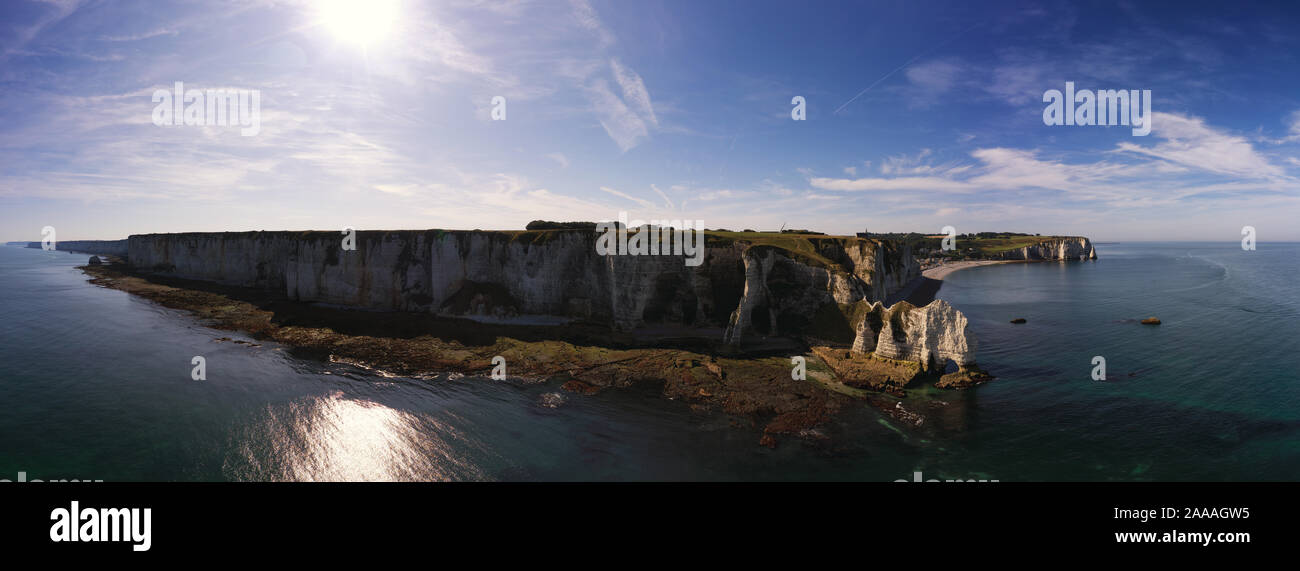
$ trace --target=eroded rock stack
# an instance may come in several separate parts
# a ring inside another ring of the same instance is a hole
[[[918,362],[924,371],[941,372],[949,359],[961,368],[974,366],[977,342],[964,315],[941,298],[919,308],[904,301],[887,308],[879,302],[872,305],[871,310],[859,325],[852,349],[860,353],[870,352],[883,358]]]

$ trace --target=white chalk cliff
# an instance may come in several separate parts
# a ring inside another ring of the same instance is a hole
[[[974,365],[977,342],[970,330],[967,318],[944,300],[938,299],[919,309],[904,301],[887,308],[879,303],[874,304],[867,316],[858,327],[852,350],[862,353],[871,352],[880,357],[920,363],[923,370],[942,371],[949,359],[962,368]]]
[[[1005,252],[998,256],[1000,259],[1015,260],[1087,260],[1096,259],[1096,252],[1089,239],[1085,237],[1063,237],[1046,239],[1040,243]]]
[[[798,335],[825,306],[882,300],[920,275],[919,266],[907,245],[854,238],[813,236],[806,239],[815,254],[710,237],[702,265],[687,266],[682,256],[599,255],[595,250],[595,232],[579,230],[528,232],[457,231],[358,231],[355,251],[342,250],[339,232],[265,232],[132,235],[128,240],[128,263],[143,272],[281,291],[290,299],[381,310],[431,312],[445,315],[554,316],[606,324],[624,331],[655,323],[724,328],[728,343],[772,335]]]
[[[389,311],[430,312],[448,316],[558,317],[631,330],[654,323],[721,329],[724,343],[737,345],[771,336],[813,337],[834,342],[852,342],[852,350],[894,360],[918,362],[925,371],[941,371],[948,360],[974,371],[977,343],[963,314],[941,299],[918,308],[904,301],[886,307],[882,302],[921,275],[909,245],[890,241],[826,236],[794,236],[781,243],[793,249],[710,234],[702,265],[688,266],[681,256],[599,255],[595,249],[596,232],[577,229],[521,232],[420,230],[357,232],[354,250],[342,250],[339,232],[259,232],[132,235],[125,241],[60,243],[60,248],[125,253],[129,264],[138,271],[278,291],[289,299]],[[1041,243],[1001,253],[1000,258],[1019,260],[1094,260],[1097,254],[1087,237],[1045,238]]]

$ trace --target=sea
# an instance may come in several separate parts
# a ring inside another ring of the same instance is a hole
[[[663,399],[653,385],[606,391],[590,396],[566,393],[556,383],[453,375],[406,378],[295,354],[291,348],[206,326],[188,314],[92,284],[75,266],[86,263],[87,255],[5,246],[0,255],[0,480],[207,481],[909,481],[939,479],[1023,481],[1300,481],[1300,243],[1261,243],[1251,252],[1234,243],[1125,243],[1097,243],[1098,260],[995,265],[950,273],[938,295],[966,314],[979,343],[978,363],[997,378],[969,391],[917,386],[902,400],[886,395],[856,402],[816,431],[782,437],[775,448],[760,447],[761,423],[692,411],[687,403]],[[205,380],[193,380],[194,357],[204,357]],[[1153,315],[1161,325],[1138,323]]]

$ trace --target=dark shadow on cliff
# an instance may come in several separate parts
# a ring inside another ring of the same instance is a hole
[[[925,277],[918,277],[902,289],[889,296],[884,305],[891,306],[901,301],[906,301],[917,307],[924,307],[934,300],[944,281]]]
[[[134,272],[116,265],[115,270],[161,285],[216,294],[251,304],[261,310],[272,313],[271,322],[278,327],[326,328],[340,334],[381,338],[412,339],[426,335],[472,347],[491,346],[500,336],[527,342],[562,341],[578,345],[616,349],[651,348],[687,350],[703,354],[751,357],[797,354],[807,352],[807,345],[800,340],[778,337],[749,339],[739,347],[724,345],[722,329],[715,327],[689,327],[671,324],[653,324],[632,332],[615,331],[605,324],[573,322],[561,325],[540,325],[505,323],[487,323],[464,318],[440,316],[428,313],[372,311],[296,301],[266,290]]]

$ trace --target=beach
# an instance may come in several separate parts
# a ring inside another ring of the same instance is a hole
[[[1010,263],[1015,260],[974,260],[953,262],[922,270],[921,276],[913,280],[902,289],[888,296],[885,301],[886,305],[892,305],[901,301],[906,301],[917,307],[922,307],[934,300],[942,284],[944,277],[951,273],[962,269],[979,266]]]
[[[947,263],[933,268],[927,269],[922,272],[923,277],[938,280],[943,280],[946,275],[959,270],[972,267],[1010,263],[1017,260],[973,260],[971,261],[962,261]]]

